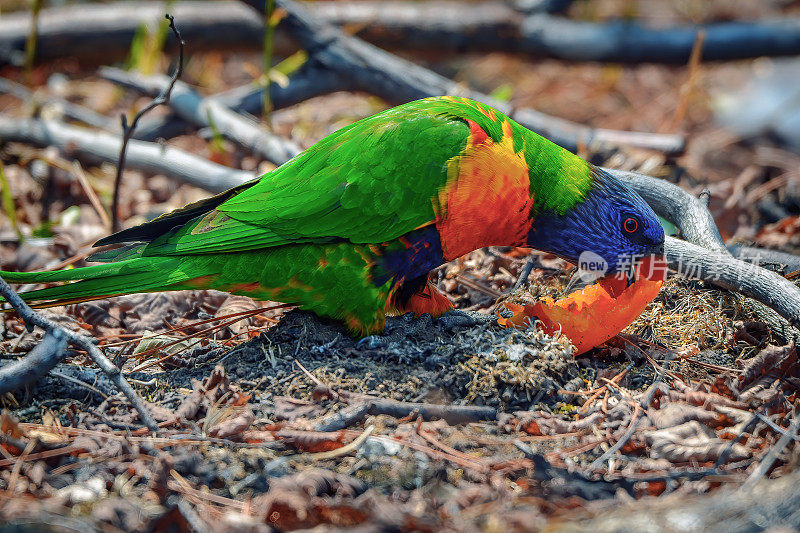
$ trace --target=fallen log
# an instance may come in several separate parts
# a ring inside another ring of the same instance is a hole
[[[468,89],[432,71],[391,54],[357,38],[351,37],[315,16],[299,4],[291,0],[278,0],[277,4],[288,13],[281,24],[309,53],[317,63],[340,74],[352,83],[352,89],[368,92],[393,103],[401,103],[432,96],[449,95],[465,96],[488,104],[507,114],[528,128],[573,151],[579,146],[629,145],[648,148],[668,153],[681,152],[684,146],[684,138],[678,135],[618,131],[590,127],[547,115],[529,108],[516,108],[482,93]],[[263,11],[264,0],[248,0],[248,4]]]
[[[458,53],[500,51],[580,61],[687,63],[698,31],[705,31],[704,60],[711,61],[800,54],[800,20],[792,17],[751,22],[733,21],[655,29],[634,21],[587,22],[572,20],[552,13],[562,7],[538,9],[521,2],[514,4],[492,0],[468,3],[449,0],[418,2],[403,0],[347,0],[312,3],[315,16],[327,23],[346,27],[365,40],[383,47],[454,52]],[[68,5],[43,9],[39,16],[38,59],[49,60],[70,56],[102,62],[125,57],[139,25],[159,19],[166,9],[166,2],[116,2],[107,4]],[[170,7],[193,51],[215,49],[259,49],[263,39],[263,22],[234,1],[188,1]],[[26,38],[30,29],[30,12],[5,13],[0,21],[0,64],[23,64]],[[279,27],[278,36],[279,49],[286,47],[286,40]]]

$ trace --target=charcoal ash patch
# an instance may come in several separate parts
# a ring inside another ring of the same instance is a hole
[[[580,380],[580,369],[573,357],[570,343],[563,337],[554,338],[533,330],[522,331],[500,328],[491,316],[463,312],[454,320],[434,319],[428,315],[388,317],[385,334],[377,337],[373,346],[349,335],[342,325],[296,309],[285,315],[277,325],[253,339],[228,350],[221,348],[203,349],[202,357],[190,357],[193,366],[160,372],[135,372],[126,374],[151,401],[174,407],[183,396],[176,390],[191,388],[193,380],[204,380],[218,363],[222,365],[231,378],[255,395],[257,417],[274,416],[274,396],[312,399],[315,385],[300,369],[295,360],[332,389],[377,396],[400,401],[484,405],[505,410],[552,409],[575,398],[558,394],[558,390],[575,388],[574,380]],[[79,410],[91,410],[102,404],[106,396],[113,396],[117,391],[104,374],[93,367],[59,364],[53,373],[19,397],[20,404],[14,411],[23,420],[35,420],[42,407],[57,409],[73,402]],[[116,412],[125,419],[116,430],[128,424],[126,409],[120,405]],[[63,423],[69,423],[67,416],[61,416]]]
[[[505,409],[527,409],[541,402],[550,407],[564,400],[556,393],[579,375],[579,368],[572,356],[572,348],[565,338],[548,336],[540,332],[511,330],[497,326],[493,318],[475,313],[468,314],[474,319],[473,325],[456,325],[426,316],[415,318],[410,316],[388,317],[385,335],[378,337],[376,348],[348,335],[340,325],[301,311],[291,311],[277,325],[258,337],[233,349],[219,361],[233,377],[243,383],[252,383],[257,390],[300,398],[310,398],[314,385],[298,368],[295,359],[321,381],[333,388],[376,395],[402,401],[429,401],[496,406]],[[163,377],[173,386],[204,375],[208,370],[200,369],[174,371]]]

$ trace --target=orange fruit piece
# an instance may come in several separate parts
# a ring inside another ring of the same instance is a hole
[[[511,318],[498,318],[499,325],[509,327],[525,327],[527,322],[538,319],[537,327],[549,335],[560,330],[575,346],[577,356],[605,342],[616,335],[636,319],[658,294],[666,276],[666,264],[662,258],[651,257],[643,258],[638,264],[634,283],[626,287],[626,279],[621,276],[606,276],[595,283],[556,301],[550,298],[545,298],[533,305],[524,306],[510,303],[505,304],[506,308],[514,313]]]

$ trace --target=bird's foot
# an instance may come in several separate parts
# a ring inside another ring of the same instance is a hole
[[[386,347],[388,343],[386,337],[378,335],[370,335],[359,340],[356,344],[356,349],[361,349],[372,350]]]
[[[413,312],[417,317],[427,313],[434,317],[438,317],[442,315],[452,308],[452,304],[445,295],[440,292],[429,282],[424,285],[422,289],[408,297],[402,305],[396,298],[392,298],[387,304],[387,311],[391,313],[402,314]]]

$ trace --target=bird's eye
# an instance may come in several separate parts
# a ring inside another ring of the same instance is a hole
[[[632,218],[627,218],[624,222],[623,227],[626,232],[630,234],[634,233],[638,230],[639,224],[637,219],[630,217]]]

